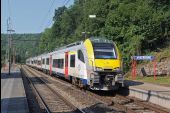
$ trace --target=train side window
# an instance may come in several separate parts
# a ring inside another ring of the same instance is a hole
[[[57,63],[57,59],[53,59],[53,67],[56,67]]]
[[[42,62],[42,64],[45,64],[45,59],[43,59]]]
[[[63,69],[64,65],[64,59],[59,59],[61,60],[60,63],[60,68]]]
[[[75,67],[75,55],[71,55],[70,58],[70,67]]]
[[[46,64],[49,65],[49,58],[46,59]]]
[[[78,59],[83,62],[84,62],[84,56],[82,51],[80,50],[78,50]]]
[[[41,60],[38,60],[37,63],[37,65],[41,65]]]

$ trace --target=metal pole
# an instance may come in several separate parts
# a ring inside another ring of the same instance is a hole
[[[154,68],[154,80],[156,80],[156,59],[153,60]]]
[[[9,54],[8,58],[9,56],[8,62],[9,60],[9,70],[8,74],[10,75],[10,72],[11,68],[10,70],[11,66],[11,47],[12,43],[11,38],[11,32],[14,32],[14,29],[13,31],[11,27],[11,23],[10,16],[7,20],[7,32],[9,35],[8,44],[9,42],[9,52],[8,56]]]
[[[137,61],[135,59],[134,64],[134,77],[136,80],[137,72]]]
[[[13,47],[13,64],[15,64],[15,47]]]
[[[9,37],[9,47],[8,60],[9,66],[9,70],[8,74],[10,75],[10,35]]]
[[[132,80],[133,78],[133,60],[132,58],[131,65],[131,70]]]
[[[8,41],[8,61],[9,69],[8,73],[10,76],[10,39],[9,26],[10,23],[9,22],[10,18],[8,18],[7,21],[7,33],[9,34]]]
[[[85,22],[87,17],[86,16],[86,7],[85,9],[86,0],[84,2],[84,8],[85,20]],[[86,40],[86,21],[85,24],[85,29],[84,40]]]

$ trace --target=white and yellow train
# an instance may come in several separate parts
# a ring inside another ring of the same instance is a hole
[[[34,67],[45,72],[51,74],[49,75],[61,76],[71,81],[73,84],[78,85],[81,87],[87,87],[94,90],[113,90],[118,89],[118,87],[123,85],[124,78],[122,74],[122,64],[120,55],[119,51],[117,47],[113,42],[106,39],[100,38],[89,38],[84,41],[76,42],[55,50],[55,51],[45,54],[40,55],[26,60],[26,64],[32,67]]]

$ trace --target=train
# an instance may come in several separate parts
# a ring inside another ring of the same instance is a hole
[[[107,91],[111,90],[115,90],[123,86],[124,82],[123,70],[121,56],[118,48],[114,42],[109,40],[105,38],[92,37],[81,41],[72,43],[63,47],[57,48],[53,51],[48,53],[46,53],[33,57],[26,59],[26,65],[27,65],[42,71],[52,76],[59,76],[64,78],[71,82],[71,83],[80,87],[88,88],[92,90],[103,90]]]

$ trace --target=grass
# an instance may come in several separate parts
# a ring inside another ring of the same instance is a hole
[[[156,80],[155,81],[153,76],[147,77],[145,77],[137,76],[135,80],[142,82],[146,82],[151,83],[162,85],[170,86],[170,76],[156,76]],[[133,76],[130,76],[126,77],[126,80],[133,80],[132,77]]]

